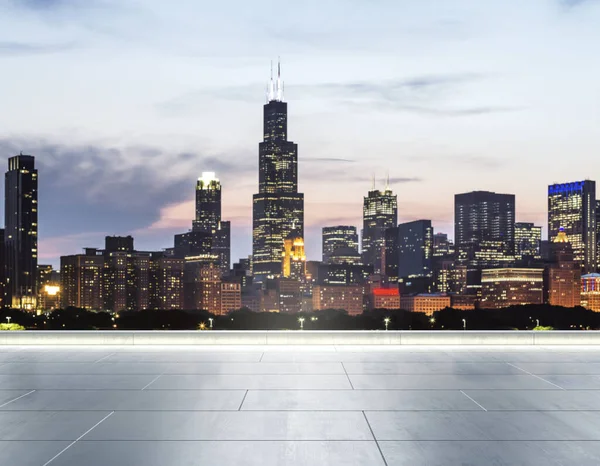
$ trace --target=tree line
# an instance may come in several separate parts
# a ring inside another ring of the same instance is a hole
[[[257,313],[244,308],[222,316],[213,315],[205,311],[164,310],[150,310],[113,314],[106,312],[94,312],[77,308],[58,309],[48,314],[36,315],[16,310],[5,310],[0,313],[0,323],[8,322],[33,330],[208,330],[215,330],[299,330],[301,318],[304,330],[383,330],[387,318],[389,330],[461,330],[465,328],[469,330],[530,330],[537,326],[566,330],[600,330],[600,314],[581,307],[569,308],[546,305],[527,305],[509,307],[504,309],[462,310],[447,308],[437,312],[431,316],[402,310],[390,310],[378,309],[364,312],[353,317],[343,310],[332,309],[299,314],[269,313]]]

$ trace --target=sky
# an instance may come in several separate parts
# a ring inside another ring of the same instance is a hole
[[[304,0],[300,2],[226,0],[219,2],[136,0],[0,0],[0,153],[5,159],[20,152],[35,155],[39,173],[39,263],[59,264],[59,256],[80,253],[83,247],[103,247],[103,236],[133,234],[137,250],[158,250],[173,246],[173,234],[188,231],[194,215],[194,184],[203,171],[215,171],[223,184],[223,217],[232,221],[232,260],[251,253],[252,194],[258,191],[258,145],[262,136],[262,111],[271,62],[280,56],[289,112],[289,138],[299,145],[299,190],[305,193],[306,245],[309,259],[320,259],[322,225],[361,225],[362,201],[374,178],[381,189],[389,172],[391,188],[398,196],[399,222],[431,218],[436,232],[453,233],[453,194],[477,189],[516,194],[517,220],[547,226],[547,184],[599,178],[597,157],[600,152],[600,1],[592,0]]]

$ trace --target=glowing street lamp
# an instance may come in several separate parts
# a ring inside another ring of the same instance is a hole
[[[303,330],[303,324],[305,319],[302,317],[301,316],[298,320],[300,324],[300,330]]]
[[[463,330],[466,330],[466,324],[467,326],[466,319],[462,319],[463,325]]]
[[[385,330],[388,331],[388,327],[390,322],[390,318],[389,317],[385,317],[387,318],[384,318]]]
[[[214,328],[213,327],[213,318],[209,318],[208,320],[209,320],[210,329]]]
[[[12,317],[8,316],[6,318],[8,324],[10,324],[11,318]]]

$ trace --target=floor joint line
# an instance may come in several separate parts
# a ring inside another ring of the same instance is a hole
[[[460,390],[461,393],[473,402],[478,406],[484,411],[487,412],[488,410],[475,400],[470,396],[467,394],[462,390]]]
[[[43,466],[47,466],[66,451],[94,429],[111,416],[115,411],[110,412],[110,413],[84,433],[74,441],[62,450],[52,458],[50,460],[43,464]]]
[[[154,378],[154,379],[141,389],[143,391],[157,381],[163,374],[159,374],[159,375]]]
[[[9,401],[4,403],[5,404],[0,405],[0,408],[2,408],[16,401],[25,397],[30,394],[35,392],[37,390],[31,390],[31,391]]]
[[[245,393],[238,409],[238,411],[241,411],[242,406],[245,401],[246,398],[249,391],[248,388]]]
[[[104,360],[114,355],[116,353],[112,353],[108,355],[103,357],[96,361],[94,361],[94,365],[95,364]]]
[[[341,364],[349,382],[352,389],[353,391],[354,389],[354,388],[351,380],[343,362],[341,362]]]
[[[543,378],[526,370],[519,367],[511,363],[505,363],[527,374],[545,382],[562,390],[566,391],[566,389]]]
[[[364,410],[362,412],[368,427],[375,442],[385,466],[388,466],[388,464],[381,448],[378,441],[375,436],[372,428]]]

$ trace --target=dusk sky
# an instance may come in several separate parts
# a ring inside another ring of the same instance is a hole
[[[299,190],[305,193],[306,242],[309,259],[320,259],[320,228],[325,225],[361,224],[363,197],[370,188],[373,173],[382,189],[388,170],[393,191],[398,195],[399,220],[432,219],[436,232],[453,233],[453,194],[474,190],[515,193],[518,221],[530,221],[546,227],[547,184],[585,179],[600,179],[597,162],[600,151],[600,2],[592,0],[382,0],[226,1],[218,2],[138,0],[0,0],[0,152],[5,160],[21,151],[35,156],[39,172],[39,262],[58,265],[60,255],[79,253],[83,247],[103,247],[103,236],[133,234],[137,250],[159,250],[173,245],[173,234],[188,231],[193,217],[195,184],[202,171],[215,171],[223,183],[224,218],[232,221],[232,261],[251,252],[252,194],[258,191],[258,144],[262,137],[262,111],[271,60],[281,56],[286,100],[289,104],[289,137],[299,145]]]

